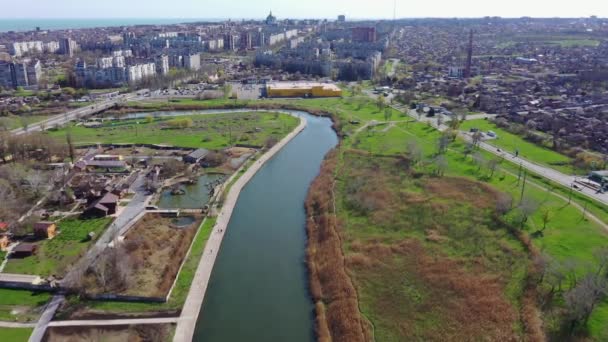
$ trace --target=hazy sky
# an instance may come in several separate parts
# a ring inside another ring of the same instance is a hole
[[[265,17],[270,9],[279,18],[334,18],[339,14],[344,14],[349,18],[392,18],[394,0],[212,0],[51,0],[0,0],[0,18],[135,18],[143,17],[154,18],[170,17],[175,18],[231,18],[236,19]],[[586,17],[592,15],[608,18],[608,0],[427,0],[397,0],[397,17],[469,17],[492,16],[515,17],[525,16],[542,17]]]

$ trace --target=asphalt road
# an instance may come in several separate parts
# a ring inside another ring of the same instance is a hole
[[[59,125],[63,125],[73,120],[83,117],[95,114],[99,112],[110,108],[120,102],[129,100],[137,96],[134,92],[129,94],[121,95],[114,99],[95,103],[91,105],[73,110],[65,113],[54,116],[48,119],[31,125],[27,127],[27,130],[23,128],[19,128],[11,131],[11,134],[16,135],[20,135],[33,132],[41,131]]]
[[[533,172],[568,188],[572,186],[577,178],[576,176],[564,174],[549,167],[538,164],[506,152],[498,149],[492,145],[482,142],[478,145],[483,149],[495,155],[522,166],[526,170]],[[415,110],[405,109],[409,116],[417,120],[425,122],[430,122],[432,126],[442,131],[448,128],[444,125],[438,126],[437,116],[432,118],[428,118],[423,116],[419,119]],[[597,193],[590,189],[584,188],[578,192],[601,203],[608,205],[608,194]],[[471,142],[472,138],[470,134],[460,132],[459,134],[467,141]],[[478,119],[492,116],[488,114],[474,116]],[[404,111],[403,107],[399,107],[395,106],[394,108],[401,111]],[[449,121],[446,118],[443,122]]]

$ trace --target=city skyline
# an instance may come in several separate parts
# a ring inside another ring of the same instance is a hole
[[[264,17],[271,11],[280,18],[334,18],[341,13],[352,19],[389,19],[393,17],[395,1],[391,0],[379,0],[372,3],[355,3],[344,0],[334,1],[330,3],[319,0],[311,0],[304,2],[272,0],[265,0],[253,2],[235,1],[224,3],[213,3],[209,1],[177,0],[171,2],[138,0],[127,2],[115,0],[108,0],[102,3],[96,2],[75,2],[68,0],[60,0],[40,3],[36,0],[25,0],[11,4],[12,10],[0,14],[0,19],[13,19],[17,18],[30,19],[75,19],[148,18],[152,19],[169,18],[195,19],[199,18],[212,19],[259,19]],[[396,0],[396,18],[437,17],[460,17],[464,18],[489,16],[516,17],[526,16],[535,17],[587,17],[594,15],[601,17],[608,17],[608,6],[601,4],[596,0],[581,0],[574,9],[564,0],[531,2],[523,0],[515,0],[508,2],[491,2],[476,0],[465,0],[458,2],[443,0],[431,0],[413,7],[404,0]]]

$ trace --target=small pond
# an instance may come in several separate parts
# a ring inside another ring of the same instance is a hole
[[[180,185],[181,189],[183,190],[183,194],[177,195],[172,195],[172,188],[164,189],[157,204],[160,209],[199,209],[204,207],[209,202],[210,196],[210,191],[228,177],[227,175],[213,174],[206,174],[199,177],[196,184]]]

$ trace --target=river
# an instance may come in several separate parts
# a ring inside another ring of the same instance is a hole
[[[316,117],[305,113],[295,112],[306,117],[308,126],[257,173],[241,192],[217,258],[196,327],[194,341],[212,342],[217,341],[291,341],[314,341],[314,307],[309,295],[305,256],[306,237],[305,226],[306,220],[304,204],[309,186],[317,175],[324,156],[339,142],[329,119]]]

